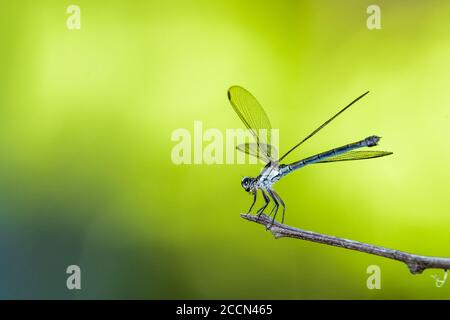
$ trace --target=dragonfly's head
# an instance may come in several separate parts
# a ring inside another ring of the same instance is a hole
[[[253,187],[253,186],[255,179],[250,177],[244,177],[241,182],[241,184],[245,191],[250,192]]]

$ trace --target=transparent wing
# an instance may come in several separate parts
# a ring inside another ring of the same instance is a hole
[[[261,153],[269,152],[270,148],[263,149],[262,145],[270,145],[271,141],[271,124],[263,108],[252,94],[245,89],[239,86],[231,86],[228,91],[228,98],[233,108],[241,120],[255,138],[259,149]],[[272,159],[270,152],[266,157]]]
[[[286,156],[313,136],[323,128],[331,122],[346,110],[349,108],[359,100],[369,93],[369,91],[368,91],[358,97],[338,112],[311,133],[305,138],[298,143],[284,154],[278,161],[279,162],[286,157]]]
[[[267,163],[271,161],[272,158],[268,156],[269,154],[273,157],[277,157],[277,150],[274,146],[261,143],[259,145],[255,143],[245,143],[237,146],[236,149],[240,151],[258,158],[263,161]]]
[[[360,160],[374,158],[386,156],[392,154],[392,152],[380,151],[349,151],[349,152],[333,157],[331,157],[325,160],[316,162],[317,163],[324,163],[341,161]]]

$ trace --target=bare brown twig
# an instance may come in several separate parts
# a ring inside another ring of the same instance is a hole
[[[365,243],[356,241],[299,229],[275,221],[269,230],[273,234],[275,238],[289,237],[343,248],[357,251],[379,256],[395,260],[400,261],[406,264],[412,274],[420,274],[426,269],[442,269],[446,270],[450,269],[450,258],[446,258],[426,256],[417,255]],[[241,214],[241,218],[258,223],[267,227],[271,225],[272,219],[266,215],[262,214],[259,218],[257,216],[248,214]]]

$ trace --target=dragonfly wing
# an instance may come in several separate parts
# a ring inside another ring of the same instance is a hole
[[[325,159],[326,160],[315,162],[318,163],[324,163],[342,161],[359,160],[368,159],[386,156],[392,154],[392,152],[380,151],[349,151],[349,152]]]
[[[298,143],[284,154],[278,161],[279,162],[286,157],[286,156],[313,136],[323,128],[331,122],[342,113],[349,108],[359,100],[369,93],[369,90],[354,100],[325,122],[316,129],[305,138]]]
[[[236,149],[240,151],[258,158],[263,161],[267,163],[271,161],[273,159],[267,155],[271,154],[274,158],[277,154],[277,149],[271,145],[269,145],[261,143],[259,145],[255,143],[245,143],[237,146]]]
[[[256,143],[261,153],[270,151],[270,147],[263,151],[263,145],[270,145],[271,141],[271,124],[263,108],[253,95],[245,89],[239,86],[231,86],[228,91],[228,98],[233,108],[241,120],[256,139]],[[270,153],[266,155],[270,158],[272,158]]]

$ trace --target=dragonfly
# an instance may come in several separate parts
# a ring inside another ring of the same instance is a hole
[[[281,205],[282,209],[282,216],[281,223],[284,223],[286,207],[284,202],[273,187],[276,182],[285,176],[299,169],[312,164],[368,159],[388,156],[393,152],[366,150],[377,145],[380,139],[378,135],[372,135],[356,142],[351,143],[287,164],[280,164],[288,155],[316,134],[345,111],[369,93],[368,91],[356,98],[312,132],[277,159],[275,147],[270,144],[272,126],[266,113],[255,97],[248,91],[240,86],[231,86],[227,92],[228,98],[232,107],[246,127],[251,132],[255,142],[249,142],[236,146],[237,150],[258,158],[266,164],[258,176],[254,177],[244,177],[241,181],[241,185],[245,191],[253,195],[253,201],[248,211],[249,215],[257,201],[258,190],[263,195],[264,205],[256,211],[258,217],[265,211],[272,200],[274,205],[269,215],[273,215],[269,229],[273,224]]]

